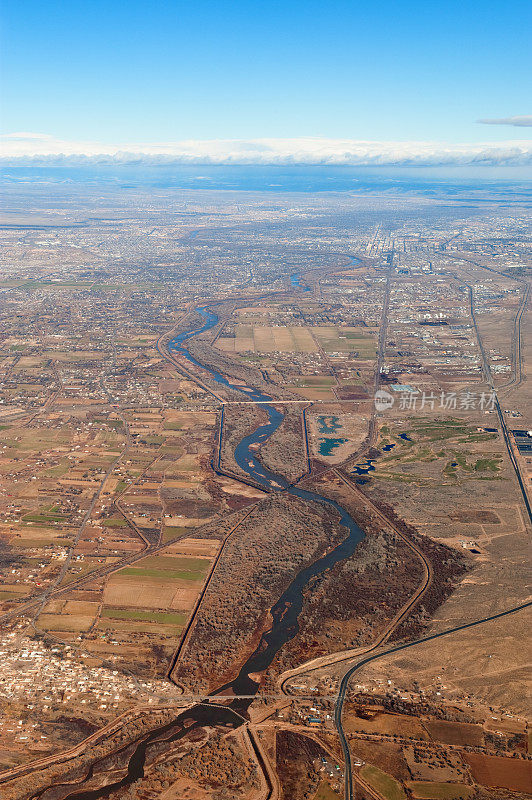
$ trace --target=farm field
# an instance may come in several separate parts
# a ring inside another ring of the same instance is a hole
[[[406,785],[412,794],[413,800],[467,800],[475,795],[475,788],[464,784],[442,783],[433,782],[411,781],[407,781]]]
[[[391,776],[377,767],[369,764],[362,768],[360,773],[362,778],[366,781],[387,800],[406,800],[406,795],[400,783]]]
[[[64,613],[59,614],[41,614],[39,621],[40,626],[45,630],[52,631],[66,631],[79,632],[86,631],[90,628],[94,621],[94,617],[76,614]]]
[[[331,388],[322,388],[315,386],[308,386],[307,388],[303,388],[300,383],[288,386],[294,394],[311,401],[323,403],[330,401],[333,401],[337,398]]]
[[[374,358],[376,354],[376,343],[375,336],[369,332],[367,328],[361,328],[338,326],[332,326],[328,327],[318,327],[310,329],[318,340],[321,347],[328,353],[346,353],[351,352],[356,353],[361,360]]]
[[[480,746],[484,745],[484,736],[482,728],[477,725],[462,723],[456,723],[442,720],[426,722],[426,727],[431,737],[435,740],[446,744],[457,745]]]
[[[145,650],[147,663],[154,657],[149,647],[173,647],[195,603],[219,545],[218,540],[186,538],[170,545],[161,554],[147,557],[111,574],[99,589],[95,586],[92,591],[72,590],[63,597],[49,601],[38,618],[38,627],[67,639],[77,636],[83,638],[83,646],[96,654],[106,638],[136,636],[138,653]],[[64,579],[65,584],[98,566],[89,558],[82,562],[76,562]],[[24,596],[27,587],[6,587],[3,600]],[[130,660],[136,651],[125,648],[120,655]]]
[[[528,761],[468,752],[463,754],[463,758],[470,767],[475,780],[483,786],[501,788],[532,795],[532,763]]]
[[[340,795],[331,788],[327,782],[323,781],[318,787],[318,789],[313,799],[314,800],[340,800]]]
[[[353,714],[346,715],[346,720],[344,724],[346,732],[358,732],[388,735],[392,736],[396,735],[406,738],[410,737],[422,740],[428,740],[428,735],[422,722],[414,717],[403,715],[396,715],[379,713],[372,719],[365,719],[358,717]]]
[[[116,607],[148,609],[177,609],[186,611],[191,608],[195,597],[199,591],[209,568],[211,562],[209,558],[201,558],[172,555],[152,556],[137,562],[134,566],[125,568],[115,573],[109,578],[103,594],[104,607]]]
[[[234,337],[220,337],[215,346],[230,352],[245,352],[249,351],[259,353],[281,352],[310,353],[317,352],[320,347],[327,352],[357,352],[361,359],[375,358],[375,338],[364,329],[334,326],[325,327],[317,326],[308,327],[296,326],[269,326],[252,324],[236,324]]]
[[[232,352],[244,352],[248,351],[257,352],[316,352],[318,348],[309,330],[303,327],[270,327],[262,325],[251,325],[236,324],[234,338],[227,338],[221,337],[217,342],[218,348]]]
[[[153,612],[136,610],[130,610],[108,607],[103,609],[102,613],[102,617],[117,620],[126,620],[143,621],[157,623],[181,625],[186,621],[185,615],[176,613]]]

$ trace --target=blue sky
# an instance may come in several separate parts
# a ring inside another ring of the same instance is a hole
[[[530,1],[401,0],[377,2],[259,2],[192,0],[188,2],[121,0],[5,0],[2,26],[3,132],[41,132],[60,139],[126,143],[214,139],[296,138],[305,136],[383,141],[491,142],[530,138],[530,127],[477,124],[476,119],[532,114],[530,37],[532,10]]]

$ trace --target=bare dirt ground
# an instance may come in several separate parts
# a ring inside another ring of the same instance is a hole
[[[411,687],[414,681],[431,690],[440,685],[445,687],[444,692],[447,697],[460,697],[469,696],[486,704],[519,715],[526,715],[530,706],[529,668],[524,662],[532,614],[531,610],[524,610],[502,620],[452,635],[436,642],[422,644],[411,649],[408,653],[383,657],[374,666],[369,665],[361,670],[357,680],[361,681],[385,678],[391,680],[398,686]],[[452,597],[440,610],[439,616],[457,601]],[[481,611],[483,603],[479,602],[477,609],[470,607],[471,618]]]

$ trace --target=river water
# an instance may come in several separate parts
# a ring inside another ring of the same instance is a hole
[[[334,509],[340,516],[340,524],[346,528],[346,537],[322,557],[299,572],[270,611],[272,619],[271,629],[262,635],[257,647],[231,682],[219,688],[209,697],[215,701],[217,694],[234,694],[235,698],[228,706],[209,705],[209,698],[177,716],[173,721],[152,731],[138,743],[128,762],[127,774],[120,780],[98,789],[83,789],[83,784],[89,781],[98,770],[98,760],[93,764],[85,778],[78,785],[76,790],[66,795],[62,791],[60,795],[65,800],[93,800],[112,797],[114,792],[129,785],[144,775],[144,766],[149,749],[161,742],[174,742],[186,736],[195,729],[207,725],[237,727],[245,722],[244,715],[259,687],[259,683],[250,677],[267,669],[282,646],[297,634],[299,615],[302,609],[305,591],[312,579],[353,554],[364,533],[347,512],[335,501],[291,484],[281,475],[272,472],[264,467],[250,446],[266,441],[280,426],[284,418],[283,413],[273,406],[271,396],[253,387],[232,384],[224,375],[200,363],[187,349],[186,340],[214,328],[219,317],[206,307],[195,309],[204,320],[203,326],[183,332],[170,341],[168,347],[171,352],[180,354],[193,364],[207,371],[216,382],[241,393],[249,400],[255,401],[267,414],[268,421],[243,438],[235,449],[235,461],[254,481],[270,491],[284,491],[307,502],[315,503]],[[34,795],[35,800],[52,800],[57,796],[58,785]]]

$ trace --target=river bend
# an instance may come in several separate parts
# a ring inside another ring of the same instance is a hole
[[[234,680],[218,689],[211,697],[211,701],[218,693],[233,693],[236,699],[226,707],[209,704],[209,699],[181,713],[171,722],[152,731],[138,742],[128,762],[127,772],[122,779],[96,789],[82,789],[83,785],[97,775],[100,761],[94,762],[76,790],[67,795],[61,794],[64,800],[98,800],[111,797],[115,791],[126,787],[144,775],[144,767],[149,749],[163,742],[175,742],[199,727],[221,725],[237,728],[245,722],[244,715],[259,687],[258,683],[250,677],[266,670],[281,647],[298,633],[298,618],[302,609],[305,591],[312,579],[353,554],[364,533],[347,512],[335,501],[289,483],[284,477],[266,469],[252,449],[252,445],[265,442],[281,425],[285,415],[273,405],[274,398],[254,387],[231,383],[227,377],[198,361],[186,347],[187,340],[211,329],[218,323],[218,316],[206,307],[198,307],[197,311],[204,321],[203,326],[180,333],[168,343],[169,351],[183,356],[191,363],[207,371],[218,384],[243,394],[247,399],[255,402],[267,413],[268,421],[240,440],[235,450],[235,461],[254,481],[270,491],[284,491],[307,502],[317,503],[334,509],[340,516],[339,523],[346,528],[346,537],[325,555],[299,572],[276,603],[270,609],[272,621],[271,629],[263,634],[255,650],[247,660]],[[34,795],[35,800],[51,800],[57,796],[58,784]]]

